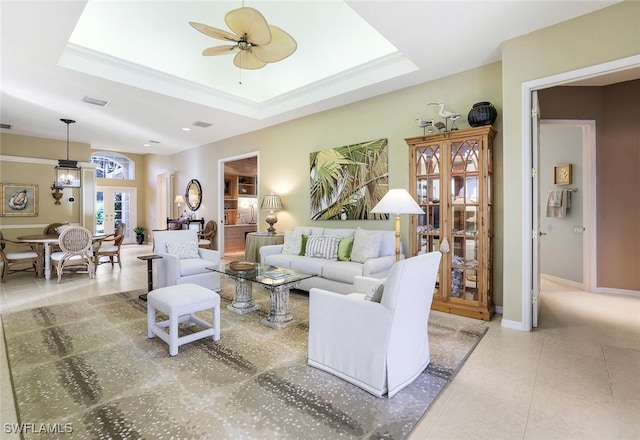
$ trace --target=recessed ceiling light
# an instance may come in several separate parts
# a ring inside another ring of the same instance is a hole
[[[104,106],[108,105],[110,101],[102,99],[89,97],[90,96],[84,96],[83,101],[87,103],[104,107]]]
[[[148,147],[151,145],[148,143],[144,143],[143,145],[144,147]]]
[[[190,131],[191,131],[191,129],[187,127],[183,127],[182,130],[183,131],[187,132]]]

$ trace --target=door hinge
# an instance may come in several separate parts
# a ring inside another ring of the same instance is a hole
[[[537,110],[536,108],[532,108],[531,111],[531,117],[533,118],[537,118],[538,114]]]
[[[533,178],[537,177],[537,170],[536,168],[532,168],[531,171],[531,175]]]
[[[537,303],[538,297],[534,295],[533,296],[533,291],[531,296],[532,300],[532,304],[534,307]]]
[[[536,239],[538,236],[538,231],[534,229],[533,231],[532,229],[532,239]]]

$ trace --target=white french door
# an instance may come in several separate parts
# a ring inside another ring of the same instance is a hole
[[[117,226],[124,222],[126,226],[124,243],[135,243],[135,236],[132,232],[137,222],[136,210],[137,202],[137,189],[126,187],[98,187],[96,193],[96,222],[95,229],[96,233],[110,234],[114,232]]]

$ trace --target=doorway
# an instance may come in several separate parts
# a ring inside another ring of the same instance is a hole
[[[118,225],[122,223],[126,224],[124,244],[134,243],[135,237],[131,230],[137,225],[137,219],[135,207],[137,206],[137,189],[124,187],[97,187],[96,194],[96,219],[95,232],[101,234],[113,234]]]
[[[620,81],[636,78],[640,67],[640,56],[633,56],[627,58],[531,81],[522,84],[522,112],[523,116],[522,131],[522,164],[523,176],[531,176],[522,178],[523,210],[522,214],[523,222],[521,234],[523,246],[521,274],[522,272],[522,319],[520,330],[529,331],[533,328],[534,310],[537,306],[537,294],[535,286],[539,275],[539,271],[535,263],[537,255],[535,250],[539,242],[538,232],[535,227],[535,216],[539,208],[538,204],[539,198],[533,196],[536,183],[535,179],[529,171],[533,169],[534,156],[539,154],[538,147],[533,141],[535,132],[537,128],[536,119],[530,117],[536,91],[560,85],[600,85],[613,84]],[[592,225],[590,233],[595,234],[595,225]],[[595,277],[595,269],[589,277]],[[594,290],[595,285],[589,289]]]
[[[218,233],[218,248],[226,260],[243,260],[245,253],[245,245],[247,234],[257,232],[258,210],[258,190],[259,186],[258,171],[258,151],[219,160],[219,174],[220,178],[219,191],[219,209],[220,215]]]

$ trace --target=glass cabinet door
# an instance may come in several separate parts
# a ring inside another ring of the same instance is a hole
[[[479,248],[478,233],[478,219],[481,218],[478,204],[479,196],[479,146],[477,141],[469,140],[451,143],[450,158],[451,193],[450,228],[449,232],[451,239],[451,264],[450,297],[457,300],[478,302],[478,252]]]
[[[416,240],[412,245],[412,255],[430,252],[439,250],[440,244],[441,218],[440,202],[442,198],[440,181],[441,163],[441,145],[435,144],[416,149],[414,158],[416,182],[416,200],[425,213],[417,216],[417,223]],[[436,284],[436,296],[439,292],[439,278]]]

